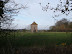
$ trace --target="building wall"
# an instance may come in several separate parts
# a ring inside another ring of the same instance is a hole
[[[38,30],[37,25],[31,25],[31,32],[37,32]]]

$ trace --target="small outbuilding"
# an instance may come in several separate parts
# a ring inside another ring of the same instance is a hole
[[[35,22],[34,21],[31,25],[31,32],[38,32],[38,24]]]

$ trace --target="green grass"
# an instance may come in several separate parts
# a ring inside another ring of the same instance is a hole
[[[18,46],[32,47],[43,47],[47,46],[45,47],[55,46],[56,44],[59,45],[62,43],[66,43],[67,45],[71,44],[72,37],[71,36],[72,34],[71,33],[67,33],[67,34],[64,32],[53,32],[39,33],[30,33],[18,32],[19,33],[15,33],[15,45]]]
[[[9,37],[11,41],[11,43],[15,46],[19,46],[23,47],[21,46],[26,47],[52,47],[56,45],[56,44],[59,45],[62,43],[66,43],[68,45],[72,43],[72,33],[70,31],[69,33],[63,32],[51,32],[37,33],[32,33],[18,32],[14,32],[16,33],[11,33],[11,35]],[[14,37],[15,36],[15,39],[13,39]],[[14,34],[15,34],[16,35],[14,35]]]

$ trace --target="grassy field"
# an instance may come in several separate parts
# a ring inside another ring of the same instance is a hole
[[[56,45],[61,45],[62,43],[66,43],[66,45],[70,45],[72,42],[72,33],[71,32],[65,33],[67,32],[51,32],[37,33],[28,33],[20,32],[16,32],[15,34],[15,38],[14,42],[15,46],[19,46],[30,47],[52,47]]]
[[[68,33],[64,32],[50,32],[36,33],[32,33],[18,32],[14,32],[6,33],[8,32],[4,33],[3,31],[2,36],[0,33],[0,54],[72,54],[72,32],[66,32]]]
[[[0,40],[2,44],[3,45],[8,44],[6,43],[11,42],[12,45],[17,46],[30,47],[52,47],[56,45],[61,45],[62,43],[66,43],[66,45],[70,45],[72,42],[72,32],[67,32],[69,33],[63,32],[49,32],[37,33],[33,33],[19,32],[14,32],[16,33],[12,33],[9,35],[4,37],[0,37]],[[9,40],[9,41],[8,42],[8,40]]]

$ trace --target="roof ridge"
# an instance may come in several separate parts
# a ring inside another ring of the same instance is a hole
[[[35,22],[34,22],[30,25],[39,25]]]

